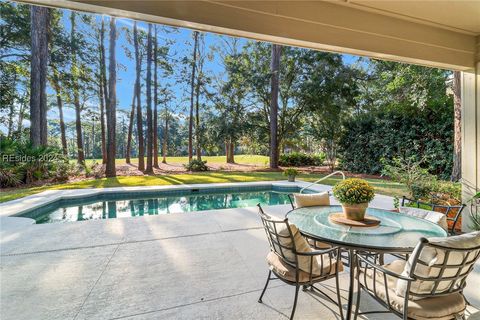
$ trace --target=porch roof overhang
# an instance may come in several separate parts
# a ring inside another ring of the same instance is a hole
[[[480,1],[382,1],[360,0],[308,1],[226,1],[205,0],[189,1],[163,1],[147,0],[133,1],[111,0],[26,0],[28,3],[88,11],[194,29],[267,41],[277,43],[335,52],[347,53],[403,62],[464,71],[473,70],[480,59]]]

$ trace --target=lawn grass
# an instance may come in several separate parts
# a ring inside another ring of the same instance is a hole
[[[138,186],[172,185],[185,184],[211,183],[240,182],[268,181],[279,180],[285,180],[285,176],[280,172],[205,172],[203,173],[181,174],[146,176],[121,176],[113,178],[104,178],[100,179],[84,180],[76,182],[27,188],[19,188],[0,193],[0,202],[9,201],[47,190],[78,189],[115,187]],[[379,179],[366,179],[373,185],[377,193],[392,196],[401,196],[407,193],[405,186],[391,181]],[[325,175],[319,174],[302,174],[297,177],[302,180],[312,182],[318,179]],[[333,185],[341,179],[340,177],[331,177],[321,182],[322,184]]]
[[[260,155],[235,155],[235,162],[238,164],[247,164],[261,166],[268,166],[269,161],[269,157]],[[207,164],[226,164],[226,156],[202,156],[202,160],[207,161]],[[174,164],[188,164],[188,157],[186,156],[184,157],[167,157],[166,159],[167,163]],[[89,165],[94,162],[101,163],[102,159],[86,159],[86,164]],[[116,164],[121,165],[126,164],[125,158],[120,159],[116,159]],[[138,164],[138,158],[131,158],[131,164]],[[159,158],[161,162],[162,158]]]

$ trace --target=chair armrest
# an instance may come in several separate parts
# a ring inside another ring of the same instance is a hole
[[[318,255],[329,254],[335,252],[335,251],[338,252],[339,248],[340,247],[333,247],[328,249],[322,250],[315,250],[308,252],[298,252],[295,254],[302,256],[314,256]]]
[[[357,262],[357,267],[361,269],[360,262],[362,262],[374,269],[376,271],[378,271],[386,275],[394,277],[401,280],[410,281],[415,281],[415,279],[410,277],[399,274],[392,271],[383,267],[383,266],[376,264],[370,261],[366,258],[358,254],[356,254]]]
[[[310,257],[310,265],[309,278],[309,282],[311,282],[313,277],[314,276],[312,272],[313,266],[313,261],[316,256],[321,256],[321,270],[323,270],[324,262],[324,255],[326,255],[329,260],[328,261],[329,269],[328,273],[329,275],[331,271],[339,272],[337,265],[337,262],[333,263],[333,259],[335,259],[335,256],[338,256],[340,251],[340,247],[335,247],[324,250],[315,250],[308,252],[296,252],[296,255],[299,256]],[[335,254],[331,253],[335,252]]]
[[[402,260],[408,260],[409,256],[409,254],[407,253],[401,254],[403,253],[389,253],[390,255]]]
[[[289,200],[290,204],[292,208],[293,211],[295,208],[294,201],[293,201],[291,196],[292,196],[291,194],[287,194],[287,196]],[[288,213],[287,214],[288,216]]]

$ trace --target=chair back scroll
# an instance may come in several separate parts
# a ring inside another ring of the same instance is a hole
[[[468,248],[459,248],[447,247],[432,243],[423,237],[412,254],[410,273],[408,276],[415,279],[409,289],[409,296],[414,299],[418,299],[436,296],[446,295],[462,291],[466,284],[466,278],[473,269],[476,262],[480,256],[480,246]],[[428,260],[433,257],[429,262]]]
[[[404,206],[409,203],[414,205],[417,208],[422,208],[426,207],[433,211],[442,213],[446,215],[446,219],[450,222],[451,226],[449,226],[448,231],[450,234],[454,234],[460,217],[461,217],[462,212],[466,206],[465,204],[457,205],[442,205],[431,203],[424,202],[417,200],[410,199],[404,196],[402,198],[401,205]]]
[[[296,252],[295,242],[293,233],[288,222],[288,219],[280,220],[273,218],[264,212],[260,204],[258,204],[259,212],[264,229],[270,246],[270,250],[294,268],[298,269],[298,258]]]

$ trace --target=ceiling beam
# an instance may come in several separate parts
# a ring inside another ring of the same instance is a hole
[[[477,40],[475,36],[367,11],[360,10],[333,2],[314,1],[165,1],[79,0],[75,1],[63,0],[26,0],[28,3],[81,10],[146,21],[259,40],[326,51],[352,54],[376,58],[463,71],[475,69]]]

